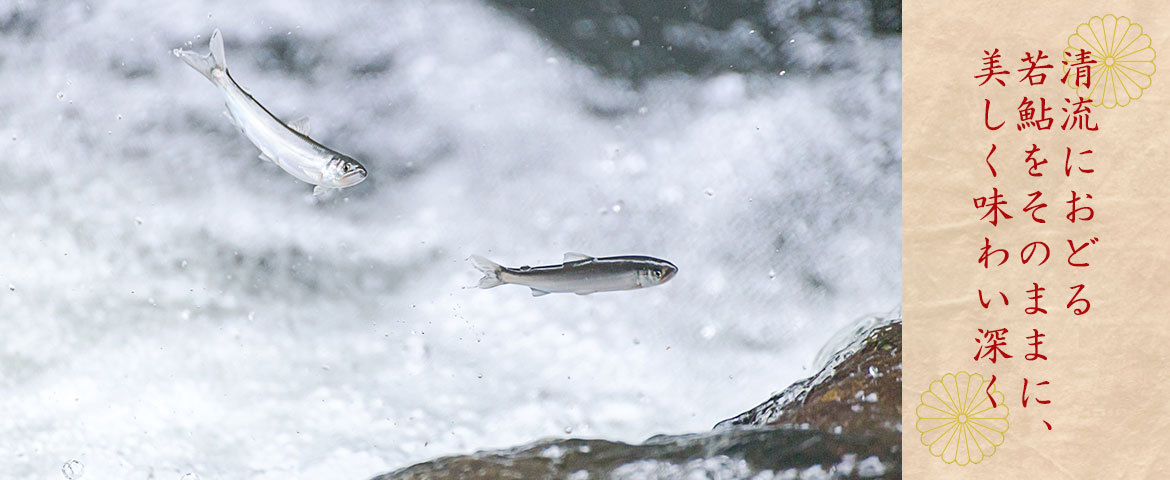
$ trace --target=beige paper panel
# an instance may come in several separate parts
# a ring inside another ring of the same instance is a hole
[[[904,3],[904,416],[904,468],[908,479],[965,478],[1170,478],[1170,253],[1170,4],[1161,1],[1063,2],[1058,6],[1027,2],[948,2],[909,0]],[[1062,52],[1079,25],[1108,14],[1128,17],[1147,34],[1157,55],[1151,86],[1127,107],[1092,107],[1091,119],[1100,127],[1096,132],[1062,131],[1064,97],[1076,98],[1072,89],[1060,84]],[[917,412],[923,393],[947,373],[962,371],[996,376],[996,390],[1003,392],[1010,427],[992,456],[966,466],[946,463],[921,442]],[[1054,125],[1051,131],[1017,131],[1017,109],[1023,97],[1047,99]],[[978,328],[1008,328],[1004,350],[1013,358],[976,361]],[[1042,49],[1054,66],[1044,86],[1020,84],[1023,54]],[[1000,49],[1003,66],[1011,72],[1005,85],[977,85],[985,50]],[[992,227],[972,200],[992,194],[993,187],[1003,194],[1010,219]],[[1007,264],[986,270],[977,261],[985,237],[1011,253]],[[1092,221],[1071,223],[1065,219],[1072,190],[1094,197],[1081,203],[1095,209]],[[1052,257],[1042,266],[1020,264],[1020,248],[1039,239],[1052,247]],[[1066,308],[1073,285],[1083,284],[1092,309],[1078,317]],[[1042,191],[1044,224],[1034,223],[1023,209],[1033,191]],[[1047,315],[1025,315],[1033,281],[1046,288],[1041,304]],[[1069,238],[1077,244],[1099,238],[1075,259],[1091,263],[1086,269],[1068,266]],[[1026,361],[1033,327],[1046,335],[1040,351],[1048,360]],[[1029,177],[1025,156],[1034,142],[1040,149],[1042,178]],[[1094,173],[1064,175],[1065,147]],[[998,132],[984,128],[984,99],[991,99],[993,123],[1006,122]],[[997,148],[990,160],[999,174],[994,179],[984,161],[993,143]],[[978,289],[994,301],[987,310],[978,305]],[[1029,405],[1022,409],[1023,379],[1029,379]],[[1010,304],[1003,306],[999,291],[1007,293]],[[1051,400],[1049,405],[1035,404],[1035,398]],[[1094,153],[1081,158],[1078,153],[1089,148]]]

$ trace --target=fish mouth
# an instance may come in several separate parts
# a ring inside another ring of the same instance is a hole
[[[661,283],[665,283],[674,277],[678,273],[678,268],[672,264],[670,264],[665,271],[661,280]]]

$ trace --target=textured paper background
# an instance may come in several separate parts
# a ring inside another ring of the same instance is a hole
[[[1058,5],[1008,1],[956,2],[909,0],[904,3],[904,411],[904,478],[1166,478],[1170,473],[1170,317],[1168,310],[1170,268],[1170,5],[1162,1],[1062,2]],[[1128,17],[1150,35],[1159,70],[1140,99],[1121,109],[1092,108],[1101,130],[1090,133],[1060,132],[1064,100],[1073,90],[1059,85],[1061,52],[1078,25],[1106,13]],[[992,457],[964,467],[949,465],[929,453],[914,425],[921,394],[944,373],[965,371],[994,375],[1010,409],[1007,438]],[[1014,110],[1023,95],[1048,97],[1056,123],[1053,131],[1025,135],[1015,129]],[[977,328],[1009,328],[1007,352],[1015,356],[996,365],[975,361]],[[1041,48],[1056,66],[1045,87],[1031,87],[1017,82],[1022,54]],[[971,199],[990,194],[994,185],[1007,195],[1009,213],[1016,217],[995,228],[982,221]],[[1007,87],[976,85],[984,49],[999,48],[1012,75]],[[1096,216],[1091,222],[1071,224],[1065,219],[1069,189],[1091,193]],[[985,235],[1015,251],[1003,268],[985,271],[976,262]],[[1093,149],[1091,176],[1064,177],[1064,146]],[[1031,240],[1044,240],[1053,247],[1053,257],[1042,267],[1019,265],[1018,250]],[[1027,290],[1034,280],[1047,288],[1047,316],[1024,316]],[[1067,237],[1079,242],[1095,236],[1102,240],[1081,255],[1092,267],[1077,270],[1067,265]],[[1083,282],[1093,309],[1078,318],[1065,308],[1070,286]],[[1049,161],[1040,180],[1027,177],[1024,149],[1036,142]],[[1046,225],[1035,224],[1021,211],[1031,191],[1044,190]],[[1011,306],[981,310],[975,292],[979,289],[1008,292]],[[1048,361],[1025,362],[1032,327],[1047,334],[1042,350]],[[983,98],[990,98],[1006,125],[995,133],[983,128]],[[1030,378],[1030,392],[1053,403],[1020,408],[1023,377]],[[993,142],[999,146],[992,160],[1000,175],[993,180],[983,160]],[[1043,380],[1052,383],[1033,391],[1034,383]]]

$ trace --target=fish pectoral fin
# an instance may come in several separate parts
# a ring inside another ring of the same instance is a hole
[[[546,295],[547,295],[551,292],[535,289],[536,288],[531,288],[531,292],[533,297],[538,297]]]
[[[328,198],[332,193],[336,189],[319,185],[316,185],[313,190],[313,195],[315,198],[322,199]]]
[[[572,252],[568,252],[564,254],[563,261],[568,262],[586,260],[590,260],[594,257],[580,253]]]
[[[304,116],[289,122],[288,126],[295,131],[305,136],[308,136],[310,131],[310,122],[308,117]]]
[[[259,159],[263,161],[269,161],[267,162],[277,163],[276,160],[266,154],[262,152],[258,155]]]
[[[589,295],[597,292],[591,291],[585,291],[581,292],[573,292],[576,293],[578,295],[582,296]]]

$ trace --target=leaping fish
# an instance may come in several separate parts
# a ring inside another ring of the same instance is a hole
[[[227,107],[225,114],[240,131],[261,151],[260,158],[274,163],[296,178],[314,185],[313,197],[320,197],[334,190],[356,185],[366,178],[367,170],[360,162],[324,146],[308,137],[309,131],[308,118],[303,118],[286,124],[277,118],[238,85],[228,72],[221,33],[217,28],[210,38],[210,54],[204,55],[181,49],[175,49],[171,52],[209,79],[219,90],[223,96]]]
[[[677,267],[668,261],[645,256],[623,256],[596,258],[578,253],[565,253],[563,265],[512,268],[504,267],[478,255],[469,257],[476,268],[484,273],[477,287],[485,289],[505,284],[516,284],[530,287],[533,296],[541,296],[554,292],[571,292],[580,295],[587,295],[595,292],[629,290],[661,285],[671,279],[678,271]]]

